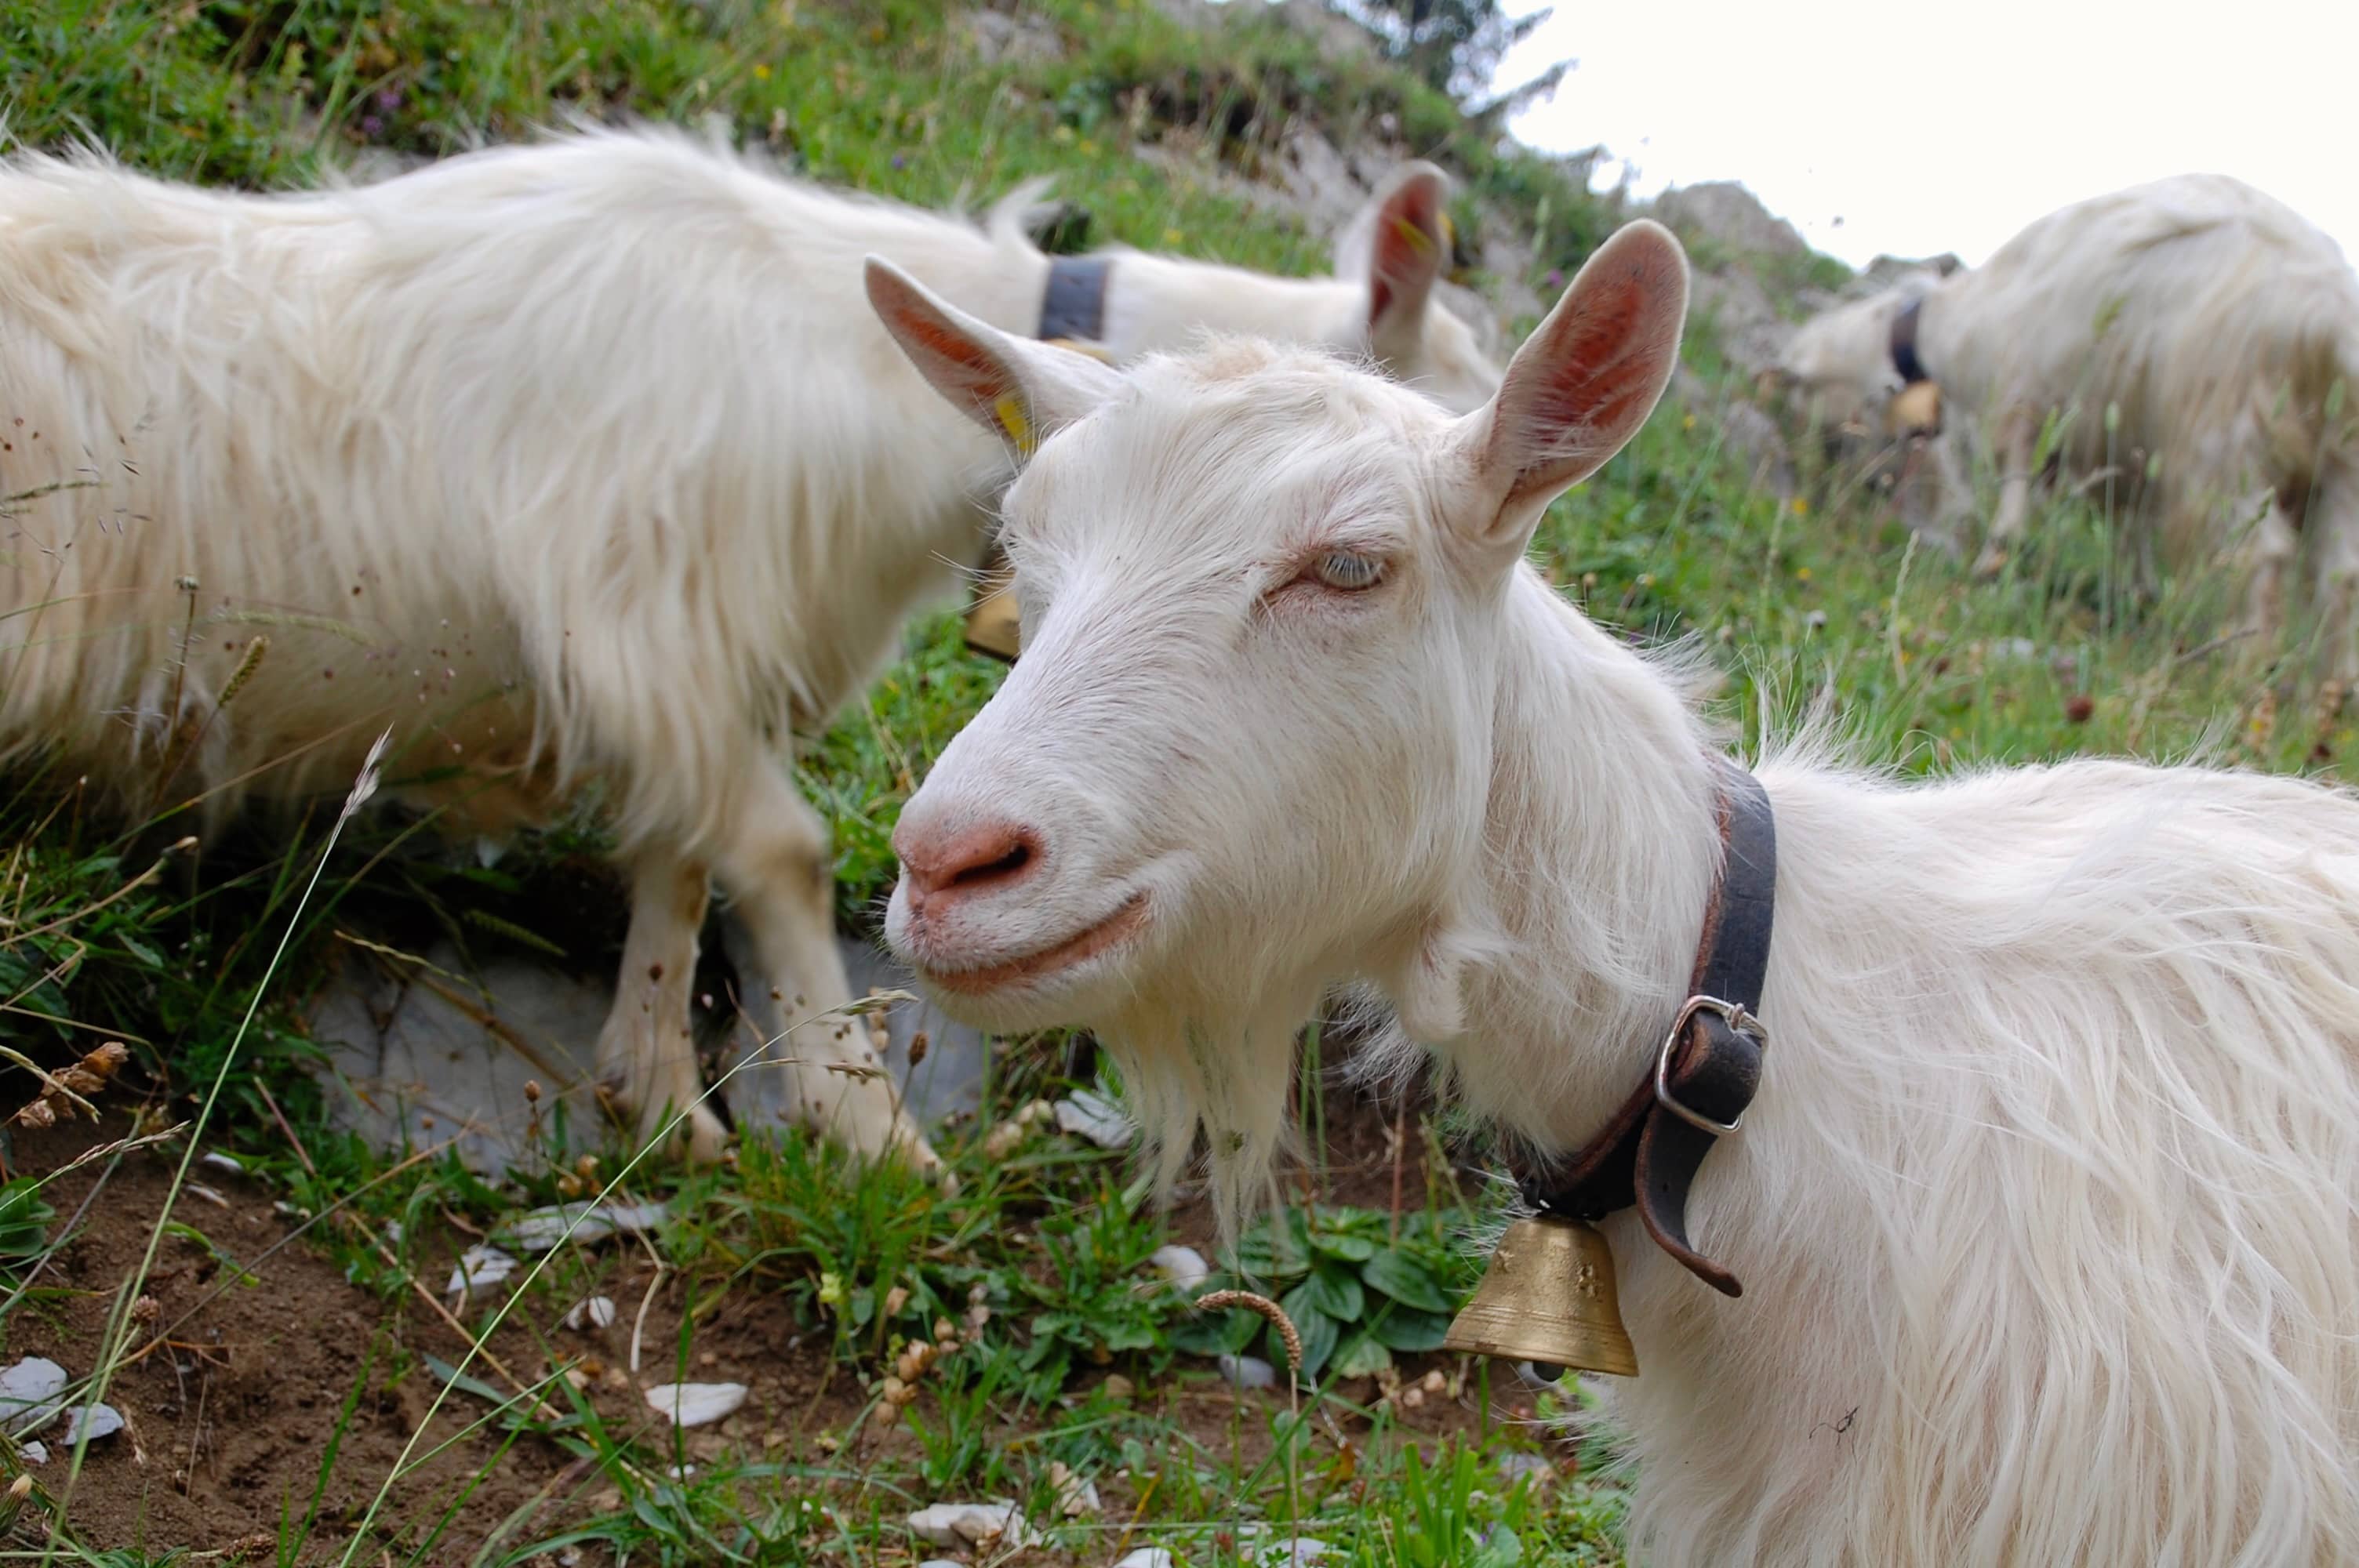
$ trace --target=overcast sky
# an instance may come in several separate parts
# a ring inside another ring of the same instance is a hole
[[[1506,64],[1500,81],[1513,85],[1558,58],[1579,59],[1553,101],[1529,109],[1512,128],[1531,146],[1569,152],[1601,143],[1636,169],[1638,194],[1717,178],[1742,180],[1818,248],[1858,265],[1882,252],[1918,257],[1951,250],[1975,265],[2029,221],[2073,200],[2166,174],[2214,170],[2245,179],[2295,207],[2359,257],[2359,0],[1989,0],[1858,5],[1695,0],[1658,5],[1561,0],[1553,17]],[[1597,183],[1611,186],[1623,171],[1619,163],[1602,168]],[[1512,12],[1529,13],[1532,0],[1508,0]]]

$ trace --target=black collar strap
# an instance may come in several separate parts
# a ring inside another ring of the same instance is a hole
[[[1051,257],[1037,338],[1043,340],[1070,340],[1082,344],[1103,341],[1105,295],[1112,260],[1103,256]]]
[[[1708,906],[1689,998],[1648,1064],[1644,1079],[1599,1135],[1567,1161],[1547,1172],[1517,1172],[1526,1200],[1541,1211],[1589,1220],[1635,1206],[1653,1240],[1697,1276],[1732,1298],[1743,1292],[1734,1274],[1698,1253],[1688,1239],[1685,1209],[1689,1190],[1703,1160],[1719,1138],[1735,1132],[1758,1087],[1768,1034],[1757,1018],[1772,935],[1776,875],[1776,826],[1768,797],[1754,775],[1733,762],[1713,759],[1724,780],[1718,810],[1724,864]]]
[[[1917,354],[1916,341],[1923,297],[1919,296],[1905,305],[1894,317],[1889,334],[1889,346],[1892,362],[1907,386],[1931,380]]]

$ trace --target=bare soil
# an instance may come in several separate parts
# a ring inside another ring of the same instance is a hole
[[[284,1519],[301,1519],[319,1490],[319,1521],[300,1562],[333,1562],[401,1457],[449,1447],[393,1484],[372,1528],[400,1558],[448,1511],[451,1521],[423,1561],[466,1563],[488,1541],[517,1546],[615,1507],[612,1480],[553,1439],[466,1427],[488,1412],[489,1400],[455,1391],[428,1424],[440,1382],[426,1357],[455,1366],[468,1350],[461,1333],[397,1279],[381,1293],[346,1280],[321,1232],[288,1242],[290,1219],[259,1184],[210,1166],[198,1171],[219,1201],[184,1192],[174,1216],[212,1242],[168,1233],[151,1273],[133,1357],[105,1395],[128,1422],[123,1433],[92,1444],[78,1478],[60,1453],[32,1472],[49,1498],[62,1499],[72,1535],[89,1548],[181,1548],[275,1560]],[[600,1288],[622,1304],[617,1323],[604,1330],[566,1330],[554,1303],[514,1314],[490,1345],[502,1368],[529,1382],[571,1361],[586,1380],[583,1394],[617,1433],[658,1436],[643,1386],[677,1379],[744,1381],[753,1397],[723,1423],[683,1434],[680,1456],[694,1464],[735,1454],[852,1470],[919,1453],[912,1434],[853,1427],[867,1401],[857,1377],[805,1334],[778,1292],[738,1290],[691,1325],[689,1371],[678,1368],[682,1287],[642,1253],[610,1246]],[[1,1326],[7,1358],[46,1355],[78,1378],[92,1370],[117,1288],[136,1272],[168,1191],[176,1152],[147,1151],[65,1174],[44,1194],[60,1216],[52,1235],[66,1236],[26,1301]],[[1239,1395],[1193,1366],[1161,1387],[1138,1390],[1139,1407],[1216,1453],[1254,1462],[1267,1453],[1275,1395]],[[1329,1190],[1306,1196],[1385,1207],[1394,1192],[1396,1109],[1348,1092],[1328,1097]],[[127,1129],[81,1122],[16,1137],[14,1168],[38,1173]],[[1486,1424],[1472,1390],[1401,1414],[1404,1429],[1433,1438]],[[1413,1107],[1399,1175],[1403,1206],[1420,1206],[1427,1188]],[[1495,1373],[1493,1422],[1528,1417],[1528,1396]],[[474,1238],[453,1231],[419,1282],[440,1298],[451,1259]],[[1181,1238],[1210,1238],[1210,1216],[1186,1205],[1172,1217]],[[1339,1420],[1321,1433],[1321,1447],[1339,1455],[1365,1423]],[[1122,1518],[1137,1501],[1119,1478],[1102,1484],[1110,1518]],[[643,1302],[644,1373],[626,1370]],[[1367,1380],[1335,1390],[1352,1403],[1372,1402],[1378,1390]],[[506,1394],[503,1375],[479,1358],[470,1374]]]

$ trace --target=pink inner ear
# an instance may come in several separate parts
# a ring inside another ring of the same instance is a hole
[[[1394,194],[1378,214],[1373,254],[1375,259],[1371,279],[1370,322],[1382,321],[1397,303],[1402,285],[1416,279],[1422,271],[1430,276],[1440,270],[1438,193],[1431,180],[1417,178]]]
[[[1616,431],[1632,419],[1652,394],[1659,367],[1653,349],[1660,330],[1657,302],[1658,289],[1645,261],[1636,259],[1603,289],[1584,290],[1540,367],[1545,381],[1532,391],[1532,423],[1541,429]]]
[[[901,315],[898,325],[905,337],[951,369],[956,381],[981,402],[987,403],[1010,391],[1008,376],[997,361],[974,341],[923,311],[910,311]]]

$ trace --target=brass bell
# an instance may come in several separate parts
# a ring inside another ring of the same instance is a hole
[[[1639,1375],[1635,1351],[1620,1319],[1612,1250],[1606,1239],[1588,1224],[1550,1215],[1514,1221],[1504,1234],[1472,1299],[1454,1319],[1443,1342],[1443,1349],[1626,1377]]]
[[[1010,571],[1005,557],[995,546],[979,578],[975,595],[964,620],[964,642],[971,650],[1013,664],[1017,659],[1020,644],[1020,620]]]

